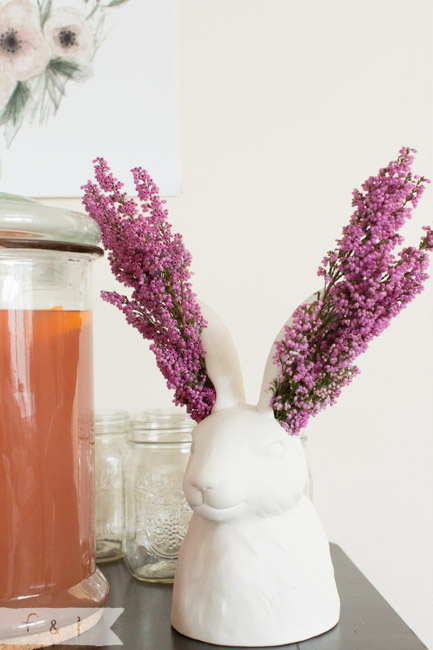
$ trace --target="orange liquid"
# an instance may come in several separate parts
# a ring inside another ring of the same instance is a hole
[[[79,583],[94,571],[94,486],[93,463],[94,455],[91,312],[65,311],[59,309],[43,311],[0,311],[0,604],[18,597],[59,592]]]

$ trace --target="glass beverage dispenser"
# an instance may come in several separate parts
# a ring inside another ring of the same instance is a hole
[[[75,614],[66,608],[89,608],[89,618],[106,602],[109,590],[107,582],[95,564],[94,481],[94,441],[92,371],[92,319],[90,288],[90,263],[103,253],[96,245],[99,241],[99,227],[83,214],[48,207],[16,197],[0,195],[0,608],[15,608],[37,614],[22,624],[15,617],[0,616],[0,641],[30,634],[33,643],[33,633],[44,633],[52,627],[52,612],[45,621],[42,608],[60,608],[56,622],[57,629],[65,628],[75,620]]]

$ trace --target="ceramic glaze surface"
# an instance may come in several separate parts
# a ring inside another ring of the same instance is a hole
[[[205,642],[230,646],[268,646],[295,643],[320,634],[335,626],[339,618],[339,601],[327,539],[313,505],[303,494],[308,471],[300,440],[287,434],[275,419],[263,395],[257,407],[245,404],[239,365],[230,336],[214,313],[202,306],[209,327],[203,333],[207,371],[217,391],[217,399],[211,415],[195,426],[190,459],[184,476],[184,491],[193,513],[188,531],[180,551],[175,578],[171,622],[180,633]],[[271,370],[268,366],[264,374],[269,376]]]

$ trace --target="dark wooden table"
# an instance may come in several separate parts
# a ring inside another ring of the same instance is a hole
[[[343,552],[340,547],[331,544],[331,548],[337,583],[341,599],[341,618],[337,627],[322,636],[300,643],[278,647],[303,650],[420,650],[426,647]],[[206,648],[221,648],[189,639],[179,634],[171,628],[169,621],[172,589],[171,585],[147,584],[134,579],[121,561],[99,566],[111,584],[111,594],[106,606],[126,608],[124,612],[113,625],[112,629],[123,643],[124,650],[202,650]],[[69,646],[77,649],[96,646]],[[98,646],[101,650],[115,646]]]

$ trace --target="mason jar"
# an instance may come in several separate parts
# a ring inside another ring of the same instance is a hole
[[[103,252],[97,245],[100,237],[99,228],[93,220],[82,214],[50,207],[18,197],[0,196],[0,459],[0,610],[17,608],[17,619],[12,616],[0,619],[0,642],[23,636],[32,644],[38,644],[39,635],[47,634],[54,619],[58,630],[70,630],[76,623],[74,608],[90,608],[81,617],[92,617],[108,598],[109,585],[95,564],[94,485],[94,430],[91,277],[91,265]],[[23,609],[32,613],[32,619],[23,624]],[[45,608],[57,608],[56,617]]]
[[[126,453],[126,436],[128,431],[129,419],[128,412],[121,410],[107,410],[97,410],[95,414],[95,444],[96,456],[95,460],[96,488],[96,558],[98,562],[112,561],[122,557],[121,545],[122,541],[123,515],[122,482],[123,473],[122,468],[123,459]]]
[[[192,428],[196,425],[189,416],[174,409],[166,410],[149,410],[132,416],[128,438],[128,450],[124,463],[124,515],[123,550],[125,563],[132,575],[140,580],[152,582],[173,582],[177,558],[181,544],[186,533],[192,512],[186,501],[183,491],[183,476],[190,453]]]

